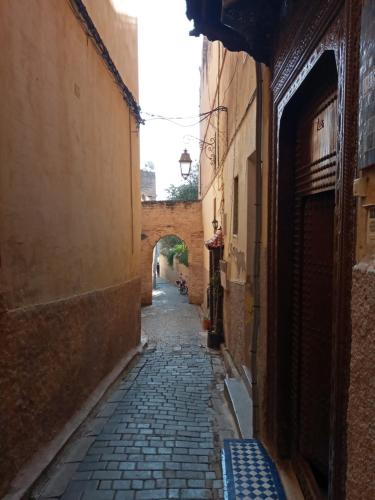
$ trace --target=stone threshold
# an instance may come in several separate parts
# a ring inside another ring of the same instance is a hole
[[[224,382],[225,391],[225,395],[232,412],[240,437],[244,439],[253,438],[253,405],[246,387],[241,378],[226,378]]]
[[[236,365],[230,353],[224,343],[221,346],[221,352],[223,356],[226,373],[226,377],[224,381],[224,392],[226,399],[234,420],[240,437],[243,438],[253,438],[253,403],[247,382],[245,382],[245,371],[241,374]]]

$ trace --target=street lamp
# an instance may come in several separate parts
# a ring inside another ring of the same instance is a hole
[[[181,175],[185,180],[189,177],[190,173],[192,160],[191,159],[190,155],[187,150],[186,148],[183,153],[182,153],[179,161],[180,165]]]
[[[218,228],[218,222],[216,218],[216,217],[212,220],[212,224],[214,231],[215,234]]]

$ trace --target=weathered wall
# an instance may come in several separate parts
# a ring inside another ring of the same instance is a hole
[[[225,340],[232,357],[238,366],[244,365],[250,368],[251,359],[250,354],[251,346],[250,342],[252,333],[250,328],[253,310],[253,305],[251,301],[252,296],[248,285],[229,281],[225,293]]]
[[[353,270],[352,295],[352,328],[350,374],[349,397],[347,419],[348,426],[347,445],[348,462],[347,475],[347,498],[351,500],[358,498],[375,498],[375,486],[373,481],[369,481],[375,466],[375,429],[373,424],[375,415],[375,349],[374,344],[375,328],[375,238],[369,234],[368,221],[368,206],[375,206],[375,169],[368,169],[361,172],[361,176],[366,180],[366,194],[358,199],[357,222],[357,263]]]
[[[153,248],[162,237],[169,235],[175,235],[185,242],[189,253],[189,302],[195,304],[201,304],[203,299],[203,283],[202,274],[203,252],[203,236],[201,202],[197,201],[184,202],[164,201],[155,202],[151,201],[142,202],[142,254],[141,258],[142,276],[142,305],[148,305],[152,303],[152,276],[151,272]]]
[[[262,121],[261,140],[261,192],[260,283],[260,302],[257,306],[260,320],[257,338],[254,342],[254,268],[256,197],[255,189],[257,152],[256,147],[256,74],[254,61],[244,53],[237,54],[228,52],[217,42],[204,47],[201,77],[201,109],[206,110],[221,105],[227,106],[228,112],[212,115],[210,122],[203,122],[201,132],[206,141],[216,133],[217,149],[216,167],[203,151],[201,158],[201,181],[204,240],[211,238],[213,233],[211,222],[215,214],[224,231],[224,258],[227,263],[227,284],[224,295],[224,324],[226,345],[239,368],[243,365],[256,372],[256,384],[253,394],[257,411],[253,416],[255,429],[262,438],[266,438],[267,342],[267,272],[269,163],[269,87],[269,70],[262,65]],[[239,206],[238,235],[233,235],[233,180],[236,175],[239,180]],[[204,260],[204,290],[209,285],[209,252],[205,249]],[[256,351],[256,367],[252,365],[251,350]]]
[[[375,322],[375,260],[371,263],[363,263],[355,266],[353,273],[352,302],[352,342],[351,353],[349,401],[347,418],[348,422],[348,444],[347,449],[348,457],[347,480],[347,498],[353,500],[360,498],[375,498],[375,484],[371,479],[375,465],[375,430],[374,426],[375,406],[375,346],[374,342]]]
[[[140,280],[136,278],[119,285],[58,301],[10,311],[0,317],[0,328],[2,335],[2,346],[0,363],[1,379],[0,426],[2,433],[0,450],[1,492],[5,493],[11,480],[23,464],[35,452],[50,441],[90,395],[100,381],[113,369],[115,365],[128,351],[139,343],[140,321],[139,308]]]
[[[232,53],[224,49],[219,42],[209,43],[204,52],[201,77],[201,109],[206,110],[220,105],[227,107],[228,111],[213,114],[209,121],[202,123],[201,134],[209,143],[211,137],[216,137],[216,163],[211,161],[203,151],[201,155],[201,182],[204,234],[205,240],[211,238],[213,233],[211,222],[215,215],[223,229],[224,237],[224,259],[227,263],[227,284],[224,296],[224,325],[225,343],[236,363],[250,367],[250,347],[253,306],[253,269],[255,214],[255,124],[256,102],[255,96],[256,82],[254,60],[242,53]],[[234,235],[233,224],[233,193],[234,179],[238,175],[239,196],[238,201],[238,232]],[[207,289],[209,278],[209,252],[205,248],[204,263],[204,285]]]
[[[134,121],[111,75],[77,20],[67,1],[5,0],[0,3],[0,40],[2,48],[0,90],[1,107],[0,124],[0,247],[1,257],[0,280],[1,330],[3,334],[0,362],[0,426],[2,435],[0,447],[0,494],[16,472],[38,447],[49,441],[114,365],[139,340],[139,290],[140,220],[138,138]],[[136,54],[136,30],[128,31],[126,17],[121,17],[116,25],[124,47]],[[110,25],[115,16],[108,1],[88,3],[93,18],[107,19]],[[122,66],[136,90],[136,65],[132,66],[134,55],[130,61],[123,61]],[[110,39],[108,24],[102,39]]]

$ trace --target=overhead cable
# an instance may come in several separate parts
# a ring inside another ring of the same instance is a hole
[[[224,106],[219,106],[209,111],[200,113],[194,116],[178,116],[170,117],[152,113],[147,112],[143,112],[143,114],[148,116],[151,118],[145,118],[144,121],[163,120],[169,121],[179,126],[187,127],[196,125],[200,123],[216,112],[227,111],[227,108]],[[195,123],[187,125],[185,124],[176,123],[175,120],[188,120],[191,119],[200,119]]]

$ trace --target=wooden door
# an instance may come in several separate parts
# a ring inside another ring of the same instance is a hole
[[[292,383],[294,399],[293,430],[295,457],[303,463],[303,467],[316,482],[317,490],[324,495],[328,487],[330,424],[331,375],[333,302],[332,295],[334,260],[334,220],[335,200],[334,187],[336,176],[337,96],[334,89],[331,90],[310,103],[302,114],[297,127],[297,149],[295,174],[293,270],[293,372]]]
[[[212,327],[216,334],[222,336],[223,334],[223,289],[220,280],[220,260],[222,257],[223,249],[221,248],[216,248],[210,249],[210,279],[209,298],[210,320]]]
[[[301,261],[300,321],[299,380],[300,392],[298,410],[298,447],[302,456],[310,465],[318,480],[325,483],[328,478],[329,432],[331,381],[332,299],[333,260],[334,191],[327,192],[306,197],[303,203],[303,237]]]

